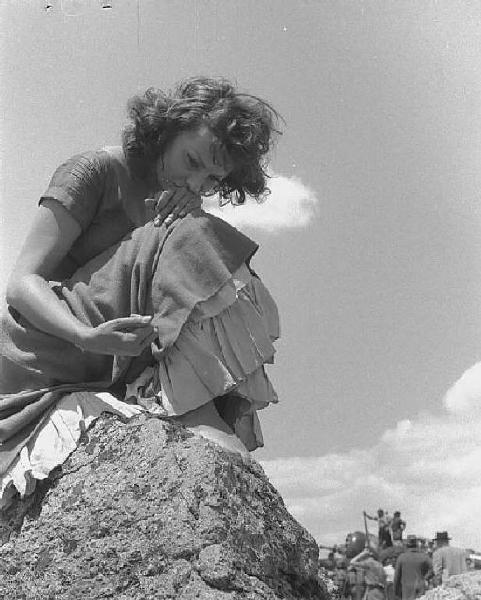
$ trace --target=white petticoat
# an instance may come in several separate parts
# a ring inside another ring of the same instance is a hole
[[[128,419],[146,410],[142,407],[137,405],[130,405],[117,399],[111,393],[104,392],[93,394],[68,394],[62,398],[38,432],[27,444],[14,460],[1,480],[0,491],[0,509],[7,507],[17,490],[23,498],[34,491],[37,480],[46,479],[54,468],[64,463],[68,457],[76,448],[81,436],[103,412],[109,412]]]

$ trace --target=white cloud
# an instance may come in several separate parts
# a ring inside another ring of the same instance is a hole
[[[477,363],[465,371],[461,377],[448,391],[444,399],[444,404],[447,410],[451,413],[461,415],[469,415],[475,412],[481,418],[481,363]]]
[[[245,226],[268,231],[290,228],[301,228],[307,226],[315,216],[318,204],[318,200],[314,191],[306,186],[299,178],[273,175],[268,184],[271,192],[261,204],[251,198],[247,199],[244,205],[238,206],[227,205],[221,208],[215,198],[204,199],[204,207],[206,211],[224,219],[234,226],[241,228]]]
[[[320,457],[295,457],[261,462],[267,475],[280,492],[289,510],[314,536],[320,544],[343,543],[346,533],[364,529],[363,510],[373,515],[380,506],[391,512],[399,509],[407,522],[407,532],[430,538],[434,536],[436,531],[448,530],[453,539],[452,543],[481,550],[481,529],[479,525],[479,508],[481,504],[481,362],[466,371],[447,393],[438,415],[421,413],[410,420],[401,421],[392,429],[387,430],[374,445],[366,449],[356,449],[344,454],[332,454]],[[376,522],[369,521],[370,532],[376,533]]]

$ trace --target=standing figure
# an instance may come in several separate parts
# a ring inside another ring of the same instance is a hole
[[[432,563],[429,557],[425,553],[418,550],[418,541],[415,535],[408,535],[407,540],[407,550],[398,557],[395,570],[394,579],[394,587],[395,595],[403,600],[413,600],[425,593],[427,586],[426,580],[432,577]]]
[[[369,519],[378,521],[378,530],[379,548],[381,549],[393,546],[390,529],[391,525],[391,519],[386,511],[386,514],[383,509],[379,508],[377,512],[377,516],[371,516],[366,513],[363,514]]]
[[[449,544],[450,539],[447,531],[437,532],[433,541],[436,543],[436,548],[433,554],[433,568],[435,585],[440,585],[448,579],[452,575],[460,574],[467,571],[467,554],[464,549],[451,546]]]
[[[394,587],[394,581],[395,567],[396,561],[395,557],[390,557],[383,560],[383,565],[384,571],[386,575],[386,600],[395,600]]]
[[[351,565],[363,570],[365,578],[366,592],[365,590],[364,600],[385,600],[386,576],[383,566],[378,560],[378,555],[372,548],[367,548],[351,560]]]
[[[347,565],[348,567],[347,558],[342,557],[335,560],[334,581],[336,585],[338,592],[339,596],[344,600],[346,597]]]
[[[401,517],[400,511],[395,511],[393,515],[393,520],[392,518],[391,526],[393,545],[401,546],[402,544],[403,531],[404,531],[406,527],[406,523]]]

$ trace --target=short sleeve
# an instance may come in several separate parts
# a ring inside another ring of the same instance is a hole
[[[40,199],[39,205],[46,199],[54,199],[67,209],[79,224],[83,232],[87,229],[97,212],[105,186],[106,174],[106,165],[99,152],[87,152],[74,156],[58,167],[54,173],[47,189]]]

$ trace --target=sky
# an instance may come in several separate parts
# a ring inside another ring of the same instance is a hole
[[[481,4],[476,1],[440,0],[298,0],[112,0],[112,9],[104,10],[98,0],[53,0],[47,12],[43,0],[0,0],[1,67],[1,135],[0,290],[4,286],[41,194],[56,167],[74,153],[118,143],[128,98],[148,87],[170,88],[180,79],[193,75],[222,75],[273,104],[286,121],[271,158],[271,194],[264,203],[222,209],[207,205],[261,244],[252,264],[279,303],[282,331],[275,364],[268,370],[281,402],[260,414],[266,446],[255,454],[293,515],[323,544],[342,543],[347,532],[363,529],[362,511],[401,510],[408,532],[431,538],[439,531],[448,530],[454,544],[481,549],[481,530],[478,516],[481,498],[481,222]]]

